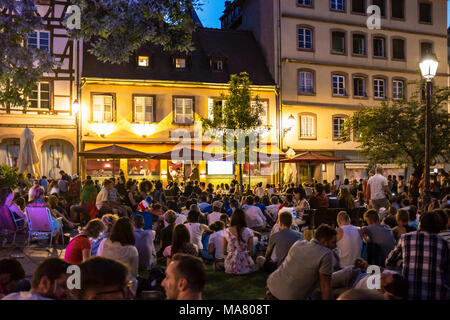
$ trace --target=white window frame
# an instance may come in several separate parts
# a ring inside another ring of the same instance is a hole
[[[396,79],[394,80],[393,81],[392,98],[395,100],[400,100],[404,98],[405,90],[405,81]],[[401,86],[398,85],[401,84]],[[402,92],[401,93],[401,94],[398,93]]]
[[[300,71],[298,74],[298,84],[299,92],[303,94],[313,94],[314,92],[314,76],[312,72],[306,71]],[[310,84],[308,87],[308,82],[310,82]],[[310,78],[308,80],[308,74]],[[303,80],[302,82],[302,78],[303,76]],[[307,89],[310,88],[310,90]]]
[[[92,101],[93,102],[92,109],[92,121],[95,122],[114,122],[114,96],[110,94],[93,94]],[[105,107],[110,105],[106,103],[106,99],[111,101],[110,106],[110,111],[106,112]],[[100,110],[96,110],[96,106],[100,106]],[[110,113],[110,117],[105,116],[108,113]],[[99,101],[102,99],[104,101]]]
[[[311,139],[316,137],[315,132],[315,118],[313,115],[305,114],[301,114],[300,117],[300,123],[301,121],[300,128],[300,138],[309,138]]]
[[[331,2],[330,7],[332,10],[341,11],[345,11],[345,0],[330,0]]]
[[[263,107],[263,111],[260,115],[261,125],[267,125],[268,123],[268,101],[262,100],[260,100],[260,102]],[[256,101],[251,101],[251,106],[252,108],[256,106]]]
[[[177,124],[193,124],[194,120],[194,105],[195,103],[194,98],[184,97],[175,97],[174,100],[173,113],[174,111],[174,123]],[[186,113],[189,108],[191,109],[191,113],[190,114]],[[177,108],[181,108],[181,113],[179,113]],[[178,104],[180,100],[181,104],[179,106]],[[189,107],[188,102],[190,102],[190,106]],[[184,120],[179,120],[182,119]]]
[[[332,118],[333,124],[333,129],[332,127],[333,133],[333,139],[336,140],[340,138],[340,134],[343,128],[343,124],[344,124],[346,120],[344,117],[339,116],[335,116]],[[338,124],[334,121],[339,120]],[[337,136],[336,133],[336,131],[337,132]],[[337,124],[337,128],[336,127]],[[337,131],[335,130],[337,129]]]
[[[313,30],[309,28],[304,27],[300,27],[299,29],[298,27],[298,48],[303,49],[312,50],[313,48]],[[307,32],[309,32],[309,36],[310,40],[308,43],[307,38]],[[303,38],[303,46],[301,46],[301,42],[300,37],[302,36]]]
[[[149,65],[149,56],[138,56],[138,66],[141,67],[148,67]],[[142,62],[145,62],[142,66],[140,58],[143,58]]]
[[[48,31],[43,31],[37,30],[32,33],[28,34],[27,40],[27,44],[29,48],[32,47],[42,50],[46,51],[46,52],[50,53],[50,40],[51,42],[50,36],[50,32]],[[45,49],[44,50],[43,45],[41,42],[42,39],[43,41],[42,34],[47,34],[48,36],[48,43]],[[30,45],[30,38],[35,38],[36,40],[36,45]],[[31,35],[35,33],[36,35],[36,37],[35,37]]]
[[[133,96],[134,116],[134,122],[139,123],[149,123],[154,122],[154,100],[155,100],[153,96],[143,95],[135,95]],[[143,108],[143,110],[139,112],[138,112],[137,108]]]
[[[302,6],[311,7],[312,5],[312,1],[314,0],[297,0],[297,4],[300,6]]]
[[[377,99],[385,99],[386,97],[386,80],[381,78],[375,78],[373,81],[374,98]],[[382,94],[382,95],[379,94],[383,93]]]
[[[332,91],[334,96],[346,96],[345,77],[346,76],[340,75],[333,75],[332,78],[332,84],[333,86]],[[337,80],[339,81],[335,81],[335,78],[339,79]]]
[[[31,109],[40,109],[51,110],[51,83],[46,81],[36,82],[37,90],[32,90],[33,92],[37,92],[37,99],[33,99],[30,97],[28,98],[29,104]],[[49,91],[42,91],[42,84],[48,84]],[[42,99],[42,94],[44,93],[48,93],[48,100],[46,99]],[[44,101],[48,101],[48,108],[46,107],[42,107],[42,102]],[[36,101],[37,105],[36,107],[31,107],[31,103],[32,101]]]

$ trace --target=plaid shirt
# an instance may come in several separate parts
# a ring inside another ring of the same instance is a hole
[[[398,261],[402,261],[402,275],[409,280],[409,300],[435,300],[446,299],[448,284],[446,284],[446,278],[449,272],[449,246],[446,240],[438,235],[422,231],[417,231],[402,235],[396,247],[390,253],[386,261],[386,266],[396,266]]]

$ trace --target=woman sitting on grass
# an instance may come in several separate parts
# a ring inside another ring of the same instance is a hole
[[[190,234],[188,228],[183,224],[177,224],[174,228],[172,234],[172,243],[170,246],[166,247],[162,255],[167,258],[167,266],[170,264],[172,256],[173,256],[177,253],[189,254],[194,256],[198,256],[198,247],[190,242]]]
[[[229,274],[241,275],[250,273],[255,271],[255,264],[251,257],[254,247],[253,231],[246,226],[245,213],[242,209],[236,209],[233,213],[231,218],[230,227],[224,231],[222,246],[223,255],[225,256],[225,272]]]

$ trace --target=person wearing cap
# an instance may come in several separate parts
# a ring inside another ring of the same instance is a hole
[[[221,212],[223,205],[223,203],[219,201],[214,201],[212,206],[213,210],[213,212],[207,215],[208,225],[210,225],[216,222],[216,221],[220,221],[220,218],[222,214]]]

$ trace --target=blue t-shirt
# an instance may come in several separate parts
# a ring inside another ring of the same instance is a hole
[[[264,213],[266,209],[266,206],[264,204],[258,203],[254,205],[259,208],[260,208],[261,212]]]
[[[47,191],[48,185],[48,181],[45,179],[40,179],[39,184],[43,187],[45,191]]]

